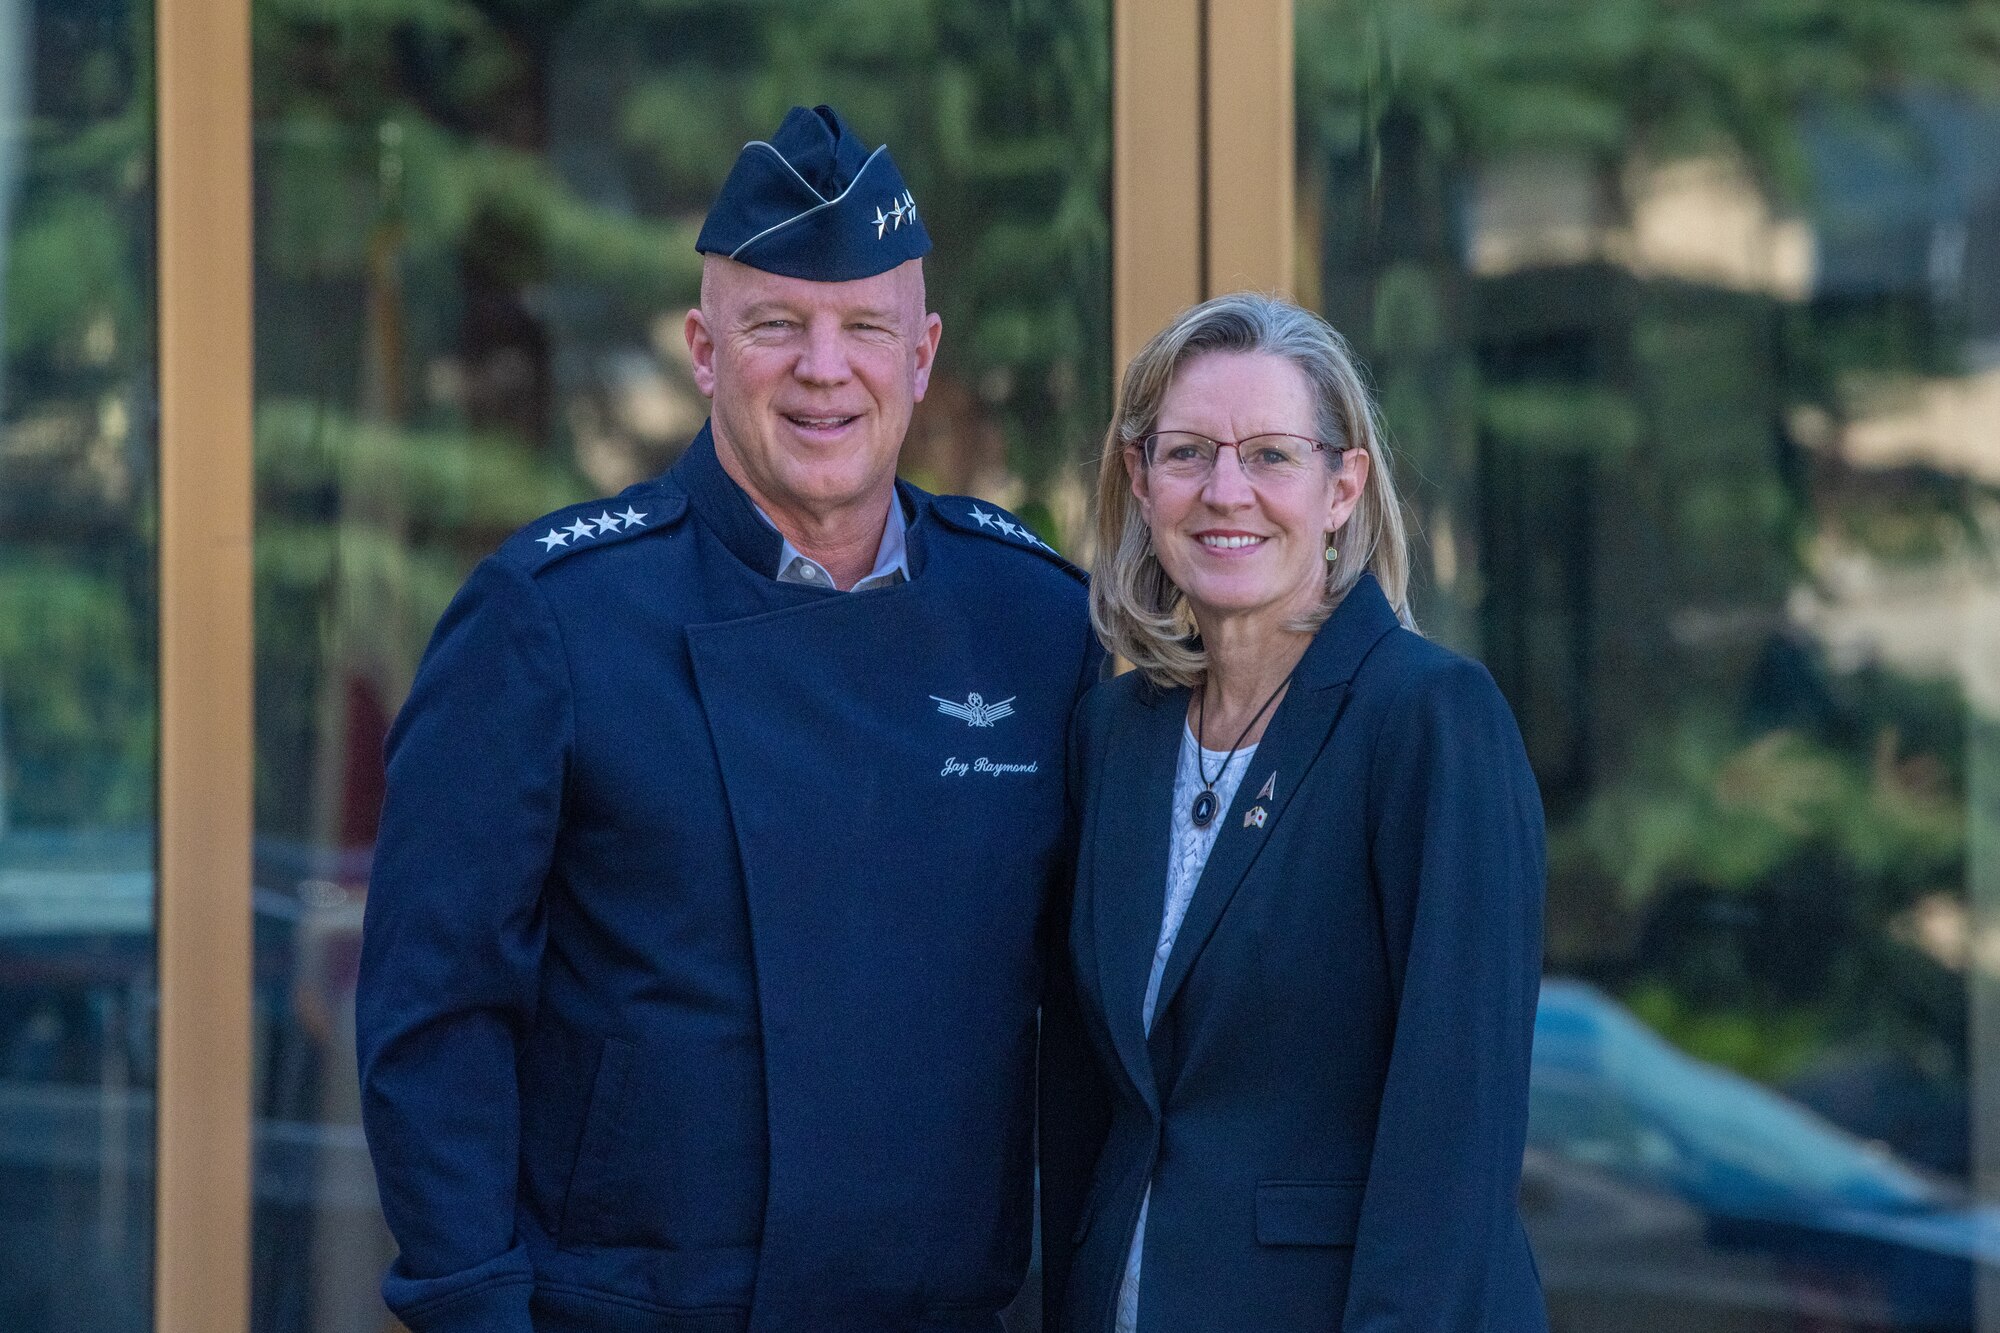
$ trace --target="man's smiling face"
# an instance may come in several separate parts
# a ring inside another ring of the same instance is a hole
[[[892,488],[898,457],[915,405],[924,395],[942,331],[939,316],[926,311],[921,261],[911,260],[876,276],[845,282],[817,282],[774,274],[712,255],[705,261],[701,305],[688,313],[685,328],[697,386],[710,400],[717,453],[729,474],[774,518],[789,518],[808,526],[825,523],[844,511],[879,505]]]

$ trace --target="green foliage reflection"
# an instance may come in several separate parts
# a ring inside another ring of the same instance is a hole
[[[0,20],[0,304],[0,840],[12,829],[77,830],[101,825],[140,826],[152,821],[155,725],[152,277],[153,145],[150,8],[109,5],[76,16],[35,4]]]
[[[1990,616],[2000,522],[2000,471],[1989,460],[2000,394],[1991,351],[2000,332],[2000,169],[1971,147],[2000,133],[2000,5],[1899,0],[1775,0],[1667,5],[1639,0],[1300,0],[1297,54],[1302,285],[1368,358],[1427,542],[1418,612],[1431,630],[1487,659],[1516,706],[1549,803],[1552,862],[1551,967],[1608,982],[1651,1023],[1701,1056],[1771,1080],[1865,1064],[1868,1051],[1911,1060],[1962,1102],[1967,1070],[1963,933],[1972,844],[1967,613]]]
[[[698,297],[698,223],[744,141],[766,135],[790,105],[832,102],[869,138],[891,142],[937,243],[928,287],[947,329],[940,367],[905,454],[906,472],[932,488],[978,491],[1019,507],[1057,541],[1081,534],[1079,459],[1109,411],[1109,12],[1104,0],[729,4],[718,0],[609,0],[526,5],[500,0],[266,0],[256,8],[259,213],[259,813],[265,831],[315,841],[366,841],[373,741],[353,719],[394,709],[428,628],[463,570],[514,526],[559,503],[615,489],[667,465],[704,415],[681,349],[680,316]]]

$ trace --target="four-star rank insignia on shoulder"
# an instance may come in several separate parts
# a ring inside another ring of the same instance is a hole
[[[1083,572],[1037,535],[1016,517],[998,506],[968,497],[944,495],[931,497],[934,511],[945,522],[955,528],[985,536],[1004,544],[1020,547],[1042,556],[1080,579],[1084,577]]]
[[[634,487],[610,501],[600,500],[574,505],[536,521],[510,538],[503,549],[531,573],[547,566],[567,555],[626,540],[639,534],[672,526],[686,510],[686,498],[677,490],[655,487]]]

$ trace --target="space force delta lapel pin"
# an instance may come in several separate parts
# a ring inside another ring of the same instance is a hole
[[[1243,816],[1242,827],[1262,829],[1267,823],[1268,813],[1263,804],[1255,804]],[[1274,769],[1257,793],[1254,799],[1260,802],[1267,800],[1275,801],[1276,783],[1277,775]]]

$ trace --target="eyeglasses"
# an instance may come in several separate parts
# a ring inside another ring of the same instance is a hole
[[[1349,446],[1337,445],[1311,438],[1287,433],[1263,433],[1234,442],[1214,440],[1194,432],[1163,431],[1146,435],[1140,442],[1146,466],[1175,481],[1205,481],[1213,472],[1222,449],[1235,448],[1244,473],[1253,484],[1282,484],[1304,476],[1314,451],[1331,451],[1337,467]]]

